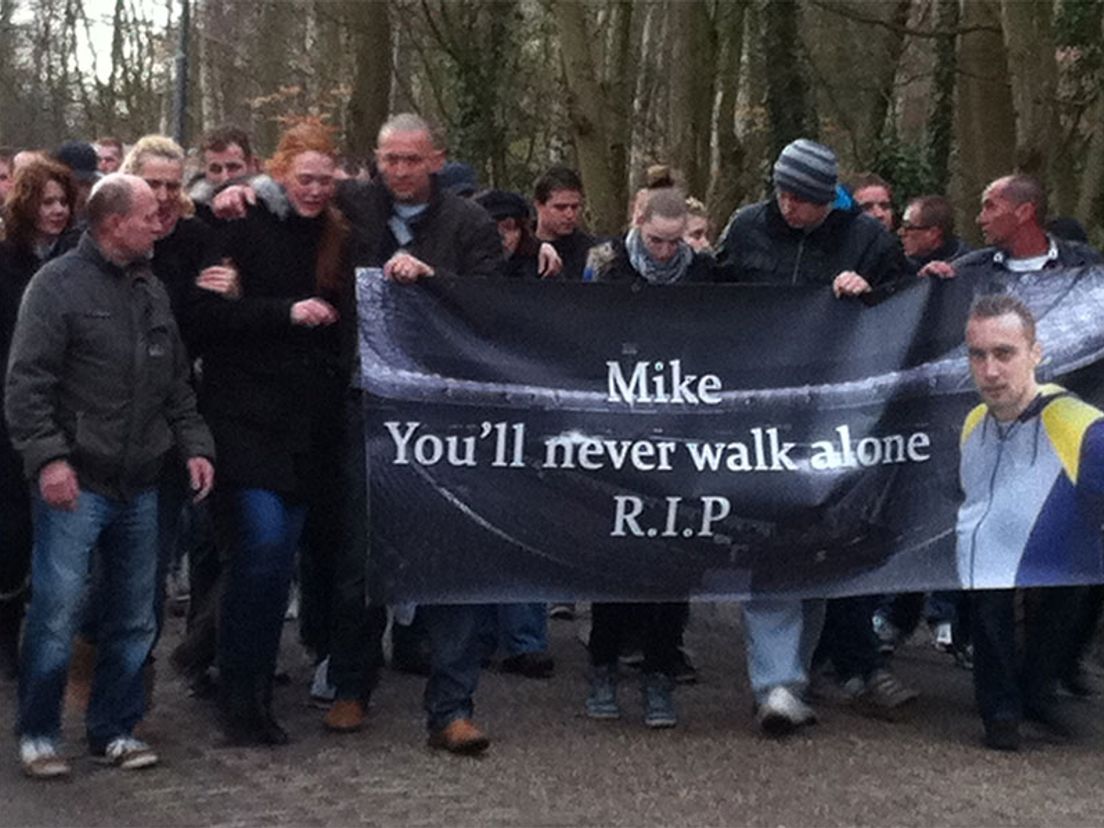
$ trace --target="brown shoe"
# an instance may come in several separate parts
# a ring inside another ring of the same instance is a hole
[[[323,718],[323,724],[326,729],[334,732],[347,733],[358,731],[364,727],[366,720],[366,713],[364,705],[358,700],[352,699],[342,699],[334,702]]]
[[[446,727],[431,734],[428,741],[429,747],[443,749],[456,754],[469,755],[477,755],[486,750],[490,744],[489,738],[484,734],[469,719],[458,719],[449,723]]]

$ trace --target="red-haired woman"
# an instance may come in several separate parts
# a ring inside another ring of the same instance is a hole
[[[67,168],[53,161],[36,160],[18,170],[3,208],[3,239],[0,243],[0,366],[6,365],[18,308],[24,291],[32,276],[42,264],[75,244],[77,234],[71,230],[76,196],[75,185]],[[0,678],[14,678],[18,663],[17,652],[31,544],[30,505],[21,462],[11,447],[4,418],[0,415],[0,537],[4,537],[4,548],[0,558]],[[0,382],[0,410],[3,403],[3,390]]]
[[[310,121],[286,130],[267,168],[278,189],[268,195],[268,209],[252,208],[244,219],[224,226],[224,254],[235,262],[240,278],[241,298],[231,299],[197,289],[192,295],[194,318],[204,320],[195,345],[203,361],[200,405],[215,437],[219,458],[219,482],[213,504],[217,540],[228,564],[220,617],[218,657],[226,734],[237,743],[283,744],[288,737],[271,713],[271,686],[294,561],[320,463],[333,462],[336,454],[326,440],[336,411],[340,415],[352,367],[352,282],[346,254],[348,225],[333,205],[335,149],[327,127]]]

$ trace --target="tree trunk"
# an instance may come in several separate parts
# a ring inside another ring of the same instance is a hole
[[[1015,116],[1009,82],[1004,44],[1000,29],[1000,6],[991,0],[973,0],[963,6],[962,25],[969,31],[961,36],[958,61],[961,77],[956,112],[956,128],[959,159],[959,208],[963,217],[972,216],[984,187],[995,179],[1012,171],[1014,166],[1014,142],[1009,138],[1016,134]]]
[[[1003,0],[1001,7],[1008,73],[1011,81],[1012,100],[1016,116],[1015,165],[1018,170],[1048,181],[1052,156],[1051,149],[1055,146],[1057,115],[1055,103],[1057,82],[1057,69],[1052,24],[1052,4],[1019,0]]]
[[[770,119],[771,157],[775,157],[790,142],[801,137],[817,138],[818,131],[812,115],[812,97],[803,66],[799,35],[800,8],[797,0],[770,0],[764,11],[764,46],[767,58],[766,68],[767,106]]]
[[[595,63],[590,50],[591,33],[588,29],[587,10],[582,3],[565,2],[554,4],[553,11],[558,27],[567,91],[567,109],[594,231],[610,235],[619,231],[625,206],[618,197],[619,187],[612,170],[610,146],[604,130],[605,119],[610,109],[605,92],[598,80]]]
[[[671,91],[667,134],[668,162],[682,171],[688,191],[700,194],[706,192],[709,180],[710,144],[716,70],[716,35],[706,0],[688,0],[677,5],[671,19],[673,30],[673,63],[670,68]]]
[[[905,31],[909,18],[911,0],[897,0],[890,21],[891,27],[885,36],[884,59],[879,61],[875,68],[877,76],[876,91],[871,107],[866,133],[871,147],[876,147],[884,137],[887,117],[895,103],[895,82],[898,69],[905,46]]]
[[[387,118],[391,94],[392,72],[391,61],[392,35],[389,2],[367,3],[349,0],[346,9],[353,45],[354,73],[353,86],[349,101],[347,142],[351,151],[365,157],[374,148],[379,129]]]
[[[747,0],[740,0],[732,5],[719,8],[717,23],[720,47],[720,56],[717,82],[720,91],[716,116],[716,158],[708,194],[708,206],[713,228],[719,229],[739,204],[745,194],[741,175],[745,160],[744,148],[736,129],[736,108],[739,95],[744,41],[745,17],[748,5]]]
[[[959,26],[960,11],[959,0],[936,0],[937,5],[935,18],[936,28],[944,33],[937,39],[935,47],[935,62],[927,139],[927,159],[937,191],[946,191],[950,177],[950,156],[954,139],[955,97],[957,70],[957,36],[951,33]]]

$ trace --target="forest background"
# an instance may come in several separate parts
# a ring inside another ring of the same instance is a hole
[[[180,125],[186,146],[211,127],[232,122],[250,131],[260,154],[269,153],[286,118],[318,114],[336,127],[348,154],[367,157],[387,112],[418,110],[445,127],[450,157],[474,165],[484,185],[530,192],[535,176],[553,162],[579,167],[587,189],[590,226],[607,233],[624,225],[629,198],[650,163],[673,166],[688,192],[704,199],[719,226],[735,207],[763,196],[777,151],[796,136],[813,136],[837,149],[844,171],[875,171],[895,184],[898,206],[919,193],[946,192],[957,204],[963,236],[977,238],[972,219],[985,183],[1016,168],[1042,177],[1050,191],[1052,214],[1078,217],[1099,244],[1104,234],[1104,0],[466,0],[0,0],[0,145],[52,147],[65,138],[113,135],[130,142],[150,131],[173,132],[174,80],[186,64],[187,107]]]

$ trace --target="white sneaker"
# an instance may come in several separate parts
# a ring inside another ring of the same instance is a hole
[[[52,778],[66,776],[71,772],[68,762],[58,753],[56,741],[48,738],[23,737],[20,741],[19,749],[21,766],[25,775],[34,778]]]
[[[816,719],[815,711],[784,686],[777,686],[771,689],[766,699],[758,708],[756,718],[761,729],[770,736],[781,736],[787,734],[802,726],[814,723]]]
[[[110,741],[104,749],[103,753],[96,756],[97,760],[125,770],[137,770],[153,766],[159,762],[159,757],[148,744],[131,736],[121,736]]]
[[[316,666],[310,689],[310,699],[315,702],[320,702],[327,706],[334,701],[336,694],[336,687],[328,680],[329,655]]]

